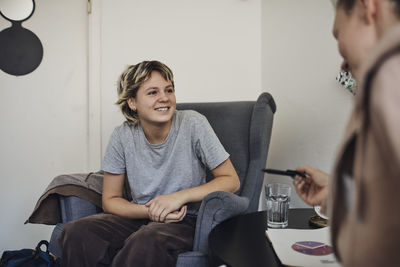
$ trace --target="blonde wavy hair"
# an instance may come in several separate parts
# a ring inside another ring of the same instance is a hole
[[[128,99],[132,98],[136,98],[137,92],[141,85],[150,78],[153,71],[156,71],[160,73],[166,81],[171,82],[174,88],[174,83],[173,74],[170,68],[164,64],[158,61],[144,61],[134,65],[128,65],[121,75],[119,77],[117,85],[118,100],[115,104],[119,106],[123,114],[129,123],[135,124],[139,121],[137,112],[131,109],[128,104]]]

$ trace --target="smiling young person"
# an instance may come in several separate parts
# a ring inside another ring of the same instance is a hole
[[[229,157],[205,117],[194,111],[176,111],[176,103],[174,83],[172,71],[163,63],[156,61],[145,61],[138,64],[129,66],[120,76],[118,84],[118,99],[117,103],[126,119],[124,123],[115,129],[110,139],[104,158],[102,167],[104,173],[102,201],[104,213],[87,217],[66,225],[59,240],[62,248],[62,266],[108,266],[112,262],[113,266],[175,266],[178,254],[192,249],[197,210],[191,203],[200,201],[208,194],[214,191],[223,191],[234,192],[239,189],[240,183]],[[129,181],[130,188],[133,199],[131,202],[123,198],[123,189],[125,178]],[[206,169],[211,170],[215,178],[209,182],[205,182]]]
[[[336,254],[344,266],[400,266],[398,251],[400,244],[400,212],[397,207],[400,202],[400,43],[400,0],[336,0],[336,14],[333,32],[338,44],[339,51],[343,58],[342,67],[352,72],[357,80],[358,86],[352,115],[345,133],[343,142],[338,151],[336,163],[332,177],[309,166],[303,166],[297,169],[306,173],[309,178],[294,182],[296,190],[301,198],[310,205],[322,205],[326,207],[330,219],[332,243]]]

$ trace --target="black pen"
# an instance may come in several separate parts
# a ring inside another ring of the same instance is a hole
[[[284,170],[268,169],[263,169],[264,172],[272,174],[280,175],[289,176],[294,179],[295,179],[296,175],[299,176],[301,176],[303,178],[307,178],[305,173],[294,170],[289,170],[289,169],[285,171]]]

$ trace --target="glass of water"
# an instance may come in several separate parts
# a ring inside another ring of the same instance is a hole
[[[265,192],[267,208],[267,224],[269,228],[284,228],[288,226],[288,214],[290,199],[291,187],[286,184],[272,183],[274,184],[267,184],[265,187]]]

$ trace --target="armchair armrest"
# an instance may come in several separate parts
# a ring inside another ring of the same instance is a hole
[[[208,236],[211,230],[217,225],[223,221],[237,215],[245,213],[249,204],[249,200],[247,198],[236,195],[231,193],[221,191],[217,191],[207,195],[202,201],[198,215],[194,240],[194,244],[193,251],[199,251],[208,254]]]

